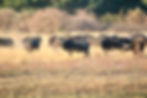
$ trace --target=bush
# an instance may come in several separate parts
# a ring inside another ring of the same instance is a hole
[[[32,17],[32,13],[31,15],[32,12],[26,11],[22,12],[21,11],[18,15],[17,13],[17,16],[15,20],[15,22],[12,26],[12,29],[17,31],[26,32],[30,32],[29,28],[30,28],[28,24],[30,20],[30,17]]]
[[[66,30],[97,30],[99,26],[98,21],[94,14],[93,13],[89,13],[85,10],[78,10],[75,15],[70,16],[68,19],[67,21],[66,19],[66,24],[64,26]]]
[[[67,16],[67,14],[63,11],[61,11],[57,9],[51,8],[47,8],[49,9],[40,10],[35,12],[33,16],[31,17],[30,18],[27,22],[28,22],[28,24],[30,32],[54,32],[61,29],[62,25],[64,21],[64,18],[68,17]]]
[[[100,18],[95,16],[96,15],[92,13],[82,9],[81,10],[77,10],[76,13],[72,14],[68,14],[67,12],[54,8],[47,8],[43,9],[35,11],[27,11],[19,12],[19,13],[13,10],[9,9],[4,9],[0,10],[0,30],[14,31],[25,32],[48,33],[64,30],[65,31],[79,31],[106,30],[111,29],[120,31],[124,30],[128,30],[128,31],[144,29],[144,28],[147,24],[147,15],[142,11],[138,8],[137,9],[128,11],[126,15],[122,13],[116,14],[107,14],[101,17]]]
[[[101,21],[103,22],[112,23],[116,23],[114,22],[120,23],[124,21],[124,16],[122,12],[118,13],[120,14],[113,14],[107,13],[101,17]]]
[[[75,30],[96,30],[101,26],[98,23],[97,19],[93,13],[89,14],[87,11],[83,10],[78,10],[75,15],[71,15],[61,10],[53,8],[49,8],[45,9],[39,10],[33,13],[33,15],[30,15],[26,13],[24,14],[21,13],[21,14],[15,27],[22,32],[22,31],[35,32],[54,32],[64,30],[72,31]]]
[[[138,9],[128,11],[127,15],[125,17],[126,23],[131,24],[146,24],[147,22],[146,20],[147,16],[140,8],[136,8]]]
[[[0,10],[0,29],[3,30],[7,30],[11,29],[11,28],[14,23],[16,19],[17,13],[14,11],[10,9],[4,9]]]

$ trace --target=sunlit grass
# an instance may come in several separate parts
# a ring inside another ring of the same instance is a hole
[[[138,57],[133,54],[133,52],[129,51],[126,52],[124,51],[113,50],[106,53],[98,46],[92,46],[89,57],[88,57],[81,53],[74,53],[71,55],[67,52],[60,48],[51,47],[48,43],[48,36],[43,36],[43,41],[39,50],[31,52],[26,51],[21,43],[17,37],[13,38],[18,42],[17,45],[11,48],[0,48],[0,98],[147,98],[147,80],[146,76],[147,72],[147,64],[146,57]]]

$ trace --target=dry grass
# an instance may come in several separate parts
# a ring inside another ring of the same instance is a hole
[[[41,37],[43,38],[40,49],[36,51],[30,52],[26,50],[23,46],[22,42],[21,42],[23,37],[19,36],[14,36],[12,37],[16,43],[14,47],[6,48],[0,48],[0,55],[1,55],[0,60],[1,64],[2,62],[7,63],[14,63],[20,64],[24,62],[40,61],[44,62],[55,61],[60,61],[73,60],[83,58],[85,57],[85,55],[81,53],[73,53],[72,56],[70,54],[59,47],[56,47],[50,46],[48,42],[49,36],[45,36],[45,35]],[[119,59],[124,57],[124,56],[127,58],[125,59],[133,57],[133,53],[130,51],[125,52],[125,51],[114,50],[106,54],[110,56],[117,56]],[[98,46],[92,46],[90,52],[90,57],[101,56],[105,55],[106,53]]]
[[[138,59],[134,63],[134,59],[120,59],[120,60],[109,57],[101,57],[97,56],[99,57],[84,58],[77,60],[57,61],[59,62],[50,61],[47,63],[40,63],[36,62],[17,65],[15,64],[11,64],[5,65],[7,64],[1,64],[0,75],[0,92],[1,98],[5,97],[6,98],[17,98],[15,97],[22,98],[31,98],[41,96],[39,97],[52,98],[54,97],[59,98],[79,98],[78,96],[82,96],[80,98],[88,98],[90,97],[95,98],[99,97],[110,98],[136,98],[136,96],[139,98],[146,98],[147,87],[146,70],[147,70],[146,63],[147,65],[146,59]]]
[[[30,32],[43,33],[52,33],[60,31],[79,31],[77,30],[84,31],[96,31],[98,30],[103,31],[107,30],[124,31],[134,32],[137,31],[143,31],[147,30],[146,28],[147,20],[147,14],[142,11],[141,9],[137,8],[133,10],[129,10],[126,14],[124,14],[121,12],[118,14],[112,14],[108,13],[103,16],[99,17],[93,13],[90,12],[83,9],[79,10],[74,14],[70,14],[60,9],[54,8],[49,8],[39,9],[35,11],[30,11],[26,10],[21,12],[18,12],[12,9],[7,9],[5,8],[0,10],[0,29],[4,31],[11,32],[15,30],[16,31],[23,32],[21,33],[27,32],[32,33]]]
[[[37,51],[30,53],[23,49],[23,46],[17,41],[25,35],[6,35],[8,36],[12,36],[17,43],[15,47],[9,48],[0,48],[0,56],[1,54],[0,61],[0,98],[100,98],[147,98],[147,79],[146,77],[147,73],[147,69],[146,65],[147,65],[146,57],[138,57],[134,56],[132,52],[128,51],[129,52],[122,52],[115,50],[106,54],[100,47],[93,46],[91,50],[91,57],[86,57],[82,54],[75,53],[71,56],[67,53],[61,49],[51,47],[47,45],[47,41],[50,36],[42,35],[43,39],[41,48]]]

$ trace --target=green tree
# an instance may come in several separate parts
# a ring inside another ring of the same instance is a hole
[[[3,3],[3,5],[7,7],[11,7],[17,9],[27,8],[27,7],[31,8],[35,7],[36,8],[48,6],[50,4],[50,0],[4,0]]]
[[[53,6],[58,7],[62,9],[66,10],[70,12],[72,12],[77,9],[80,8],[84,8],[88,5],[89,1],[90,0],[53,0],[52,3]]]
[[[28,5],[31,7],[36,7],[36,8],[49,6],[50,5],[50,1],[52,0],[28,0]]]
[[[121,11],[121,10],[125,12],[126,11],[129,9],[132,9],[138,7],[136,6],[140,6],[141,3],[140,0],[99,0],[95,1],[97,0],[91,0],[93,1],[92,4],[93,5],[95,5],[92,10],[97,13],[103,14],[108,12],[111,13],[117,13]]]
[[[142,0],[143,5],[147,6],[147,0]]]
[[[19,10],[23,8],[40,8],[49,6],[50,7],[57,7],[65,10],[70,12],[74,12],[77,9],[82,8],[86,8],[90,10],[91,11],[95,12],[97,14],[114,13],[119,13],[120,11],[125,12],[126,12],[130,9],[133,9],[138,7],[144,10],[145,11],[147,11],[147,0],[0,0],[0,6],[3,7],[11,7],[16,9]]]
[[[21,8],[27,6],[28,2],[28,0],[4,0],[3,3],[4,6],[9,7],[20,9]]]

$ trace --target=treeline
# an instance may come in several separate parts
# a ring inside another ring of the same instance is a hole
[[[144,11],[147,12],[147,0],[0,0],[0,6],[1,8],[6,7],[14,8],[14,9],[18,10],[34,8],[52,7],[55,7],[66,10],[66,11],[71,12],[71,13],[80,8],[85,8],[99,15],[107,13],[119,13],[120,11],[124,13],[131,9],[140,8]]]
[[[19,12],[9,8],[7,9],[1,9],[0,12],[0,31],[12,32],[12,31],[32,33],[32,32],[41,33],[51,33],[63,31],[65,32],[80,31],[110,31],[115,31],[120,32],[124,31],[126,32],[147,31],[147,27],[146,29],[147,23],[147,14],[145,14],[142,10],[138,8],[134,10],[130,10],[125,14],[120,14],[122,13],[116,14],[109,14],[109,13],[102,16],[95,16],[95,14],[89,12],[89,11],[81,9],[76,11],[75,14],[70,14],[65,11],[61,10],[57,8],[46,8],[33,11],[21,11]]]

